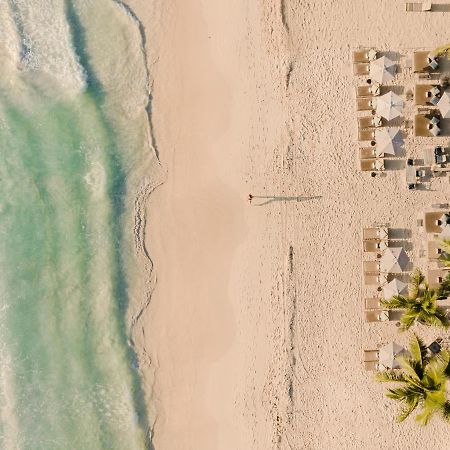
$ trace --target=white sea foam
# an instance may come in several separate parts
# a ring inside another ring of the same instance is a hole
[[[111,0],[72,0],[73,9],[67,18],[63,0],[10,0],[11,9],[1,2],[0,17],[9,28],[0,32],[0,54],[2,46],[11,54],[10,74],[0,69],[0,135],[2,139],[0,179],[3,194],[0,205],[0,291],[8,295],[8,303],[0,297],[0,448],[43,448],[47,449],[80,448],[143,449],[145,416],[140,403],[135,404],[136,380],[124,327],[123,310],[128,300],[123,290],[134,267],[125,260],[133,255],[132,226],[125,228],[132,216],[123,212],[123,205],[131,209],[134,203],[122,198],[135,192],[129,188],[129,173],[143,169],[147,155],[145,128],[147,92],[147,79],[140,37],[135,21]],[[73,43],[71,34],[78,19],[85,35]],[[98,80],[86,89],[85,71],[80,62],[85,63],[87,77]]]
[[[43,74],[55,81],[62,88],[72,93],[80,92],[85,86],[85,74],[74,51],[72,43],[70,29],[67,21],[63,0],[15,0],[15,10],[13,14],[16,26],[16,33],[21,34],[21,46],[20,53],[22,69],[35,75]]]
[[[10,63],[17,65],[20,59],[19,57],[21,45],[20,44],[20,37],[17,32],[16,25],[13,19],[13,13],[10,8],[9,2],[5,1],[0,2],[0,49],[2,60],[2,65]]]
[[[92,193],[94,199],[99,199],[104,198],[105,191],[106,185],[106,176],[105,171],[103,165],[98,161],[96,161],[91,164],[91,168],[84,178]]]

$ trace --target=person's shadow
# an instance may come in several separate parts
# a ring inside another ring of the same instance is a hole
[[[267,199],[264,203],[254,204],[254,206],[263,206],[273,202],[281,201],[290,202],[302,202],[302,201],[318,199],[322,198],[322,196],[313,196],[309,197],[299,196],[253,196],[252,199]]]

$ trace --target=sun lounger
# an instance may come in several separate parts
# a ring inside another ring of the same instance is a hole
[[[365,311],[365,321],[368,322],[386,322],[390,320],[390,314],[388,310],[384,310],[381,309],[377,310],[371,310]]]
[[[418,52],[414,52],[413,59],[413,71],[416,73],[424,73],[433,71],[429,64],[429,60],[428,60],[430,52],[428,51],[416,51]]]
[[[357,86],[357,89],[356,94],[357,98],[366,98],[375,97],[380,95],[380,85],[378,84],[373,84],[371,85]]]
[[[372,159],[364,159],[360,160],[360,169],[363,171],[373,171],[375,172],[384,170],[384,160],[380,158],[376,158]]]
[[[376,106],[376,99],[372,98],[358,98],[356,99],[357,107],[357,111],[364,111],[373,110]]]
[[[364,130],[358,130],[358,141],[371,141],[376,142],[374,141],[375,137],[375,131],[372,129],[366,129]]]
[[[423,12],[430,11],[432,10],[432,6],[431,2],[407,2],[406,1],[405,6],[407,12]]]
[[[354,51],[353,54],[353,62],[356,63],[367,63],[371,61],[372,60],[376,59],[377,55],[377,53],[374,49],[366,48],[367,49],[362,49]]]
[[[435,241],[429,241],[428,244],[428,259],[431,260],[437,260],[440,258],[442,251],[441,245],[439,241],[437,240],[433,240]]]
[[[440,233],[442,230],[441,224],[437,221],[442,217],[443,213],[442,211],[436,211],[434,212],[426,212],[425,215],[425,230],[427,233],[431,233],[436,234]]]
[[[384,274],[376,274],[378,275],[370,274],[364,274],[364,284],[368,286],[382,286],[387,283],[387,276]]]
[[[427,275],[428,282],[430,288],[434,289],[438,288],[448,274],[449,272],[445,270],[441,269],[429,269]]]
[[[372,361],[378,362],[379,360],[379,350],[377,349],[373,349],[375,350],[364,350],[364,362],[374,362]]]
[[[388,246],[386,241],[378,241],[373,240],[369,241],[363,241],[363,246],[364,252],[371,253],[379,253],[385,250]]]
[[[387,240],[389,235],[389,229],[386,227],[373,227],[369,228],[363,228],[363,239],[366,240]]]
[[[426,80],[430,80],[431,78],[431,76],[429,72],[420,72],[422,73],[418,73],[418,78],[421,79]]]
[[[353,66],[353,72],[355,76],[365,76],[369,75],[370,68],[370,64],[368,63],[354,63]]]
[[[440,130],[439,125],[435,125],[430,129],[429,127],[431,123],[430,119],[426,115],[422,114],[416,114],[414,120],[414,135],[421,137],[434,137],[440,134]]]
[[[381,309],[382,305],[380,303],[380,299],[376,297],[372,297],[370,298],[366,298],[365,301],[365,308],[366,310],[377,309]]]
[[[431,101],[433,95],[430,95],[433,89],[438,88],[439,90],[439,85],[425,84],[416,84],[414,90],[414,99],[415,105],[423,106],[433,104]]]
[[[360,148],[360,159],[372,159],[376,157],[376,147],[368,147],[364,148]],[[383,157],[384,155],[385,154],[381,154],[380,157]]]
[[[367,159],[380,158],[384,158],[385,154],[382,152],[378,151],[376,147],[367,147],[363,148],[360,148],[360,159]]]
[[[363,270],[365,274],[379,274],[380,272],[380,263],[377,261],[363,261]]]
[[[358,128],[360,129],[364,129],[381,127],[382,125],[382,118],[378,116],[374,116],[372,115],[370,116],[358,117]]]
[[[365,361],[364,364],[364,369],[367,371],[379,371],[384,370],[384,369],[381,364],[377,361]]]

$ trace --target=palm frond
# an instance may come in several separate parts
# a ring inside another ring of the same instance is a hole
[[[427,360],[427,356],[428,352],[425,344],[422,339],[415,334],[413,334],[410,341],[409,348],[410,357],[421,364],[424,364]]]
[[[439,299],[443,299],[447,298],[450,294],[450,272],[444,279],[441,283],[437,291],[437,295]]]
[[[450,422],[450,402],[448,401],[446,401],[442,407],[441,411],[442,413],[442,415],[445,420]]]
[[[407,381],[403,373],[399,371],[389,370],[391,371],[386,371],[377,373],[374,377],[376,381],[383,382],[403,382]]]
[[[450,254],[446,253],[441,253],[441,256],[440,254],[439,259],[442,263],[443,264],[448,267],[450,266]]]
[[[417,312],[416,312],[412,310],[406,310],[403,314],[400,319],[401,327],[400,326],[400,331],[405,331],[407,330],[413,325],[417,318]]]
[[[411,298],[416,298],[420,291],[421,285],[426,284],[426,281],[424,276],[420,269],[416,268],[413,272],[410,277],[410,281],[409,292]]]
[[[409,386],[405,386],[407,387],[393,388],[389,388],[385,395],[388,397],[397,400],[401,400],[409,404],[412,400],[413,398],[418,397],[417,393],[412,390]]]
[[[447,379],[450,378],[450,354],[447,350],[443,349],[442,348],[439,354],[439,357],[443,358],[446,364],[443,373],[444,375]]]
[[[418,397],[414,397],[410,403],[406,404],[406,406],[402,407],[399,414],[396,419],[396,421],[400,423],[407,419],[410,415],[415,409],[419,403],[419,399]]]
[[[413,301],[407,297],[400,295],[396,295],[389,299],[381,299],[380,302],[381,305],[388,309],[405,309],[409,307],[415,301]]]
[[[438,241],[439,245],[443,251],[450,254],[450,239],[445,239],[445,238]]]
[[[437,307],[435,313],[434,312],[435,317],[439,320],[440,324],[440,326],[446,329],[448,329],[450,325],[450,321],[445,310],[440,307]]]
[[[421,425],[427,425],[431,417],[435,411],[435,409],[433,408],[425,407],[425,405],[422,409],[421,413],[416,416],[416,421]]]

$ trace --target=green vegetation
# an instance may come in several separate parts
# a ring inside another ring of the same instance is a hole
[[[397,420],[401,422],[408,418],[415,409],[420,408],[420,412],[415,419],[420,425],[426,425],[434,414],[439,413],[445,420],[450,422],[450,405],[445,386],[450,375],[449,354],[446,350],[441,350],[438,356],[428,356],[426,345],[414,334],[409,347],[409,354],[403,354],[396,357],[402,369],[385,371],[376,375],[376,381],[399,383],[400,387],[388,389],[386,396],[398,401],[402,404]]]
[[[447,44],[440,47],[438,47],[432,51],[431,50],[430,55],[434,57],[439,56],[445,54],[449,54],[450,52],[450,44]]]
[[[437,305],[437,301],[442,298],[447,298],[447,291],[445,290],[448,286],[435,289],[430,288],[424,276],[420,270],[416,269],[413,273],[410,278],[409,292],[407,296],[401,295],[394,296],[390,299],[384,299],[380,302],[386,309],[405,309],[400,320],[401,326],[401,331],[408,330],[416,321],[426,325],[440,327],[446,329],[449,327],[450,323],[445,311]]]
[[[445,265],[450,268],[450,240],[448,239],[443,239],[438,242],[440,247],[442,251],[439,257],[440,261]]]

